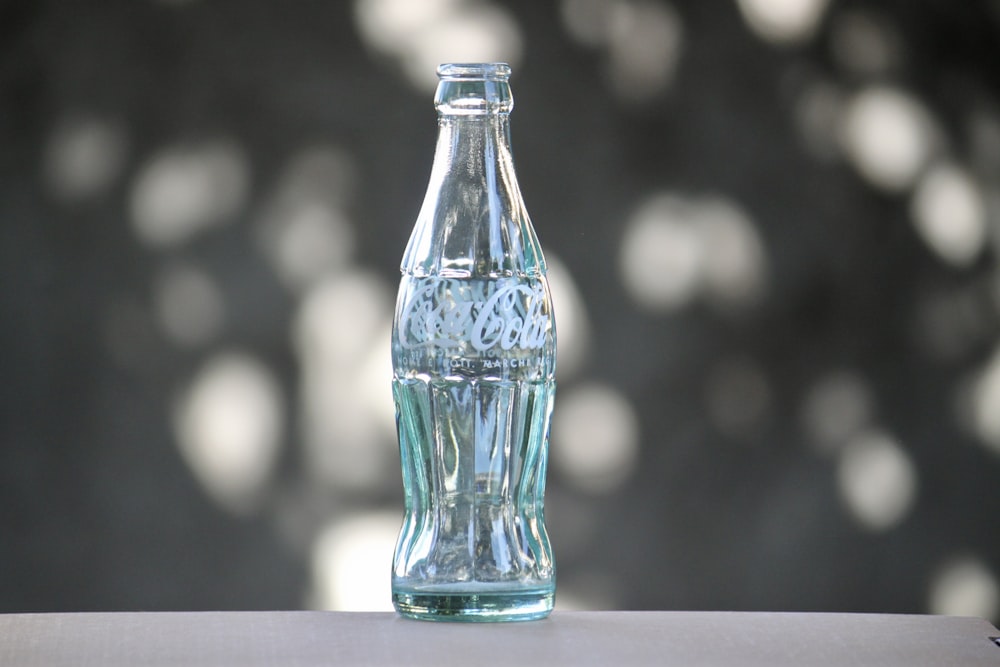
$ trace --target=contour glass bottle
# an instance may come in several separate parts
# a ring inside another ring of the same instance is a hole
[[[510,145],[509,117],[513,104],[508,82],[510,68],[503,63],[441,65],[435,101],[439,132],[428,190],[404,255],[392,337],[393,386],[405,497],[405,514],[394,557],[392,576],[392,603],[403,616],[437,620],[504,621],[547,617],[554,603],[555,567],[543,515],[549,426],[555,391],[556,329],[543,256],[523,202],[514,170]]]

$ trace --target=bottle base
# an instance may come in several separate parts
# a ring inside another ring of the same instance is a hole
[[[421,620],[469,622],[498,622],[525,621],[543,619],[551,613],[554,603],[554,592],[550,591],[535,592],[481,593],[393,592],[392,599],[396,611],[404,617]]]

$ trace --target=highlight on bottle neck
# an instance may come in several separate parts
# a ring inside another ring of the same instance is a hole
[[[511,69],[506,63],[449,63],[438,66],[437,73],[440,79],[434,99],[436,109],[440,115],[471,115],[504,114],[509,113],[513,107],[513,99],[508,82]]]

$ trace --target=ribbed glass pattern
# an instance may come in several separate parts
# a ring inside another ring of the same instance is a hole
[[[542,253],[521,197],[511,157],[508,115],[512,105],[506,64],[442,65],[435,103],[439,113],[439,136],[428,191],[404,256],[393,330],[393,379],[405,496],[405,516],[393,562],[393,603],[402,614],[419,618],[473,620],[518,620],[547,616],[554,601],[555,569],[544,520],[544,493],[549,423],[555,394],[555,323]]]

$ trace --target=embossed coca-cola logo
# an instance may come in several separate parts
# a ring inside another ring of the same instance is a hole
[[[428,347],[455,348],[467,344],[480,353],[496,348],[503,350],[541,348],[545,343],[549,326],[547,314],[543,310],[546,302],[544,288],[541,284],[507,283],[481,283],[475,286],[480,293],[476,294],[473,288],[446,279],[430,281],[415,288],[400,313],[399,324],[400,345],[405,349]]]

